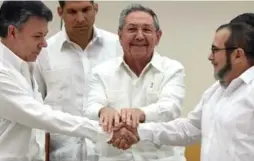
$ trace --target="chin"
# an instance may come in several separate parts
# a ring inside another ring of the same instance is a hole
[[[35,56],[26,60],[28,61],[26,62],[35,62],[37,58],[37,56]]]

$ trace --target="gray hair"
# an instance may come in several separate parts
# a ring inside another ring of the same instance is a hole
[[[122,30],[123,27],[125,23],[125,18],[131,13],[136,11],[140,11],[145,12],[151,15],[153,19],[154,23],[154,25],[157,31],[161,30],[160,29],[159,21],[157,16],[153,10],[140,4],[130,4],[132,5],[128,5],[126,8],[121,11],[119,19],[119,23],[118,30]]]
[[[0,9],[0,37],[6,37],[8,33],[8,27],[9,25],[13,25],[17,28],[21,28],[23,24],[27,22],[29,18],[34,16],[37,17],[42,18],[49,22],[50,21],[52,21],[53,17],[53,15],[50,9],[41,1],[37,0],[32,0],[34,1],[4,1]]]

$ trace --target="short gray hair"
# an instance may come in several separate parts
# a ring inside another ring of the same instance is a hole
[[[157,16],[153,10],[140,4],[133,4],[129,5],[124,9],[121,11],[119,19],[119,23],[118,30],[122,30],[123,27],[125,23],[125,18],[131,13],[136,11],[140,11],[145,12],[151,15],[153,19],[156,30],[159,31],[160,29],[159,21]]]

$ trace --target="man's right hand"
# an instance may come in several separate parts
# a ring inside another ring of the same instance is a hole
[[[120,115],[118,111],[113,108],[108,107],[104,107],[99,111],[99,115],[100,119],[99,122],[101,127],[102,126],[104,130],[104,131],[108,132],[112,132],[113,127],[118,125],[120,121]]]

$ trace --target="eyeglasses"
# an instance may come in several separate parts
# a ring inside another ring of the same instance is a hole
[[[231,51],[236,49],[239,47],[232,47],[224,48],[220,48],[212,47],[211,50],[212,53],[214,54],[219,51],[223,50],[227,51]]]

